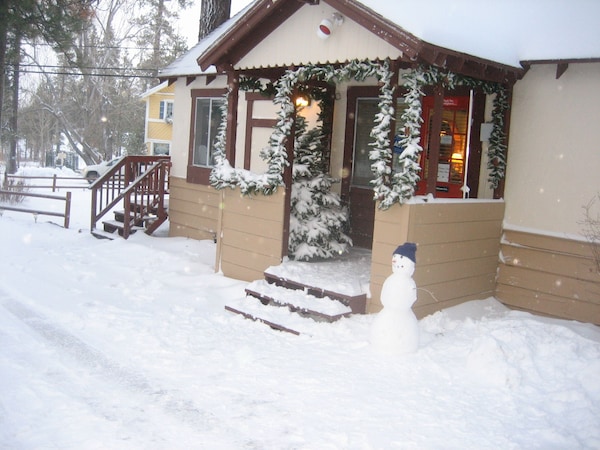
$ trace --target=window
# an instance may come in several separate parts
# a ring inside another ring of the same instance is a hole
[[[196,98],[194,132],[193,156],[192,165],[202,167],[212,167],[214,163],[214,148],[216,141],[219,126],[221,122],[221,109],[224,103],[224,98]]]
[[[214,161],[215,146],[222,117],[222,109],[226,101],[224,97],[227,89],[191,89],[191,118],[189,144],[187,176],[187,182],[208,185],[210,174]]]
[[[170,151],[170,144],[168,143],[159,143],[155,142],[154,144],[153,142],[153,155],[169,155]]]
[[[159,118],[162,120],[172,120],[173,114],[173,101],[166,100],[162,100],[161,102],[160,100],[159,113]]]

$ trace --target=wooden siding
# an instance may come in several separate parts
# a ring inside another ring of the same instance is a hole
[[[172,137],[173,125],[163,121],[155,122],[150,122],[149,120],[148,125],[147,139],[159,140],[170,141]]]
[[[414,276],[418,289],[418,297],[413,309],[419,318],[438,310],[470,300],[486,298],[494,294],[504,206],[503,201],[463,201],[396,205],[386,211],[376,209],[371,274],[371,298],[368,306],[369,312],[376,312],[381,308],[380,295],[383,282],[391,273],[391,257],[396,247],[405,242],[414,242],[418,244],[416,270]]]
[[[590,244],[582,241],[518,231],[505,230],[501,247],[502,261],[500,265],[496,297],[508,306],[551,316],[588,322],[600,325],[600,275],[594,266]]]
[[[241,280],[250,281],[263,278],[263,273],[269,266],[281,264],[281,256],[282,248],[284,211],[284,189],[279,189],[276,194],[269,196],[258,195],[250,196],[242,196],[238,190],[225,189],[224,194],[224,205],[221,228],[222,234],[219,244],[221,270],[226,276]]]
[[[196,184],[187,183],[183,178],[170,177],[170,184],[169,209],[170,228],[169,232],[170,236],[182,236],[197,239],[215,239],[218,233],[219,225],[219,207],[221,200],[221,193],[210,187]]]

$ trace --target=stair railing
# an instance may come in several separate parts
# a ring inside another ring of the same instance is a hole
[[[167,214],[165,203],[165,195],[168,191],[170,158],[163,156],[126,156],[90,186],[92,192],[91,205],[91,233],[95,232],[98,221],[122,201],[124,207],[123,238],[128,238],[134,226],[144,226],[144,221],[149,220],[149,213],[153,213],[153,221],[149,222],[146,232],[150,234],[166,220]]]

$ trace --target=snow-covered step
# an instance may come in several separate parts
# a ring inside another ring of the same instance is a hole
[[[247,294],[258,299],[264,304],[287,307],[291,311],[297,313],[302,316],[309,317],[317,321],[322,321],[333,322],[352,313],[352,309],[339,301],[326,296],[324,297],[317,297],[304,291],[295,289],[290,289],[270,283],[264,280],[258,280],[249,284],[246,289]]]
[[[286,288],[299,290],[319,298],[327,298],[338,301],[350,308],[352,313],[357,314],[362,314],[366,313],[367,295],[363,293],[355,295],[338,292],[332,290],[283,277],[279,275],[272,273],[269,270],[264,273],[265,279],[268,283]],[[270,268],[272,271],[276,268]]]
[[[247,297],[248,298],[229,301],[225,306],[225,309],[234,313],[239,314],[248,319],[264,323],[272,328],[297,335],[304,334],[311,334],[310,330],[311,322],[314,326],[315,322],[302,317],[286,308],[275,306],[264,305],[258,299]]]

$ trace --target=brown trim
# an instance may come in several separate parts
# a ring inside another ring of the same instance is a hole
[[[235,167],[236,145],[238,114],[239,92],[239,77],[237,73],[231,71],[227,73],[229,93],[228,102],[228,114],[226,136],[226,157],[232,167]]]
[[[473,94],[472,119],[472,123],[470,139],[470,145],[468,163],[468,167],[466,175],[466,185],[470,188],[469,197],[473,198],[477,198],[478,194],[481,164],[482,150],[482,144],[480,138],[480,133],[481,125],[485,120],[485,106],[486,96],[481,89],[474,89]]]
[[[346,0],[323,0],[327,4],[402,52],[402,60],[409,62],[423,62],[451,70],[465,75],[490,81],[505,83],[513,83],[524,75],[525,70],[519,67],[515,67],[436,46],[421,40],[363,5]],[[285,0],[263,0],[258,2],[204,53],[196,60],[203,70],[214,64],[220,72],[238,62],[279,26],[305,4],[301,1]]]
[[[267,119],[255,118],[253,117],[254,103],[257,101],[268,101],[272,102],[273,97],[267,97],[259,93],[252,92],[248,92],[245,94],[246,106],[246,124],[245,131],[244,154],[244,170],[250,170],[252,151],[252,134],[254,128],[271,128],[275,127],[277,123],[277,119]]]
[[[284,208],[282,237],[282,247],[281,256],[282,258],[288,255],[290,227],[291,205],[293,178],[294,144],[295,138],[295,127],[292,126],[285,145],[286,147],[287,158],[289,163],[284,169],[283,178],[285,189]],[[296,113],[292,114],[293,124],[296,120]]]
[[[434,101],[434,106],[433,119],[431,124],[431,128],[428,132],[430,137],[429,146],[428,173],[426,183],[426,192],[435,196],[436,192],[437,176],[437,169],[439,161],[440,141],[440,134],[442,122],[442,116],[444,96],[444,87],[439,85],[434,87],[433,91]]]
[[[324,2],[343,14],[388,43],[401,51],[404,59],[408,61],[413,60],[419,53],[423,44],[421,40],[391,22],[387,21],[369,9],[359,4],[349,2],[346,0],[325,0]]]
[[[186,79],[186,87],[195,81],[197,77],[195,76],[187,76]]]
[[[228,91],[222,87],[221,89],[193,89],[189,91],[192,99],[191,105],[190,124],[190,130],[188,146],[188,160],[186,180],[190,183],[208,185],[210,176],[211,168],[193,166],[193,151],[195,132],[196,98],[209,97],[213,98],[221,97]],[[228,132],[231,127],[228,126]]]
[[[349,196],[352,178],[353,160],[353,151],[355,127],[356,104],[357,98],[378,98],[380,91],[379,86],[349,86],[346,94],[347,98],[346,115],[344,138],[344,146],[343,167],[342,171],[343,175],[341,183],[341,198],[344,203],[348,203],[350,199]]]
[[[237,62],[266,37],[278,26],[304,5],[300,1],[280,0],[276,2],[269,0],[262,0],[257,3],[227,32],[210,48],[197,59],[199,66],[205,71],[210,65],[214,65],[222,71],[226,66],[230,66]]]

